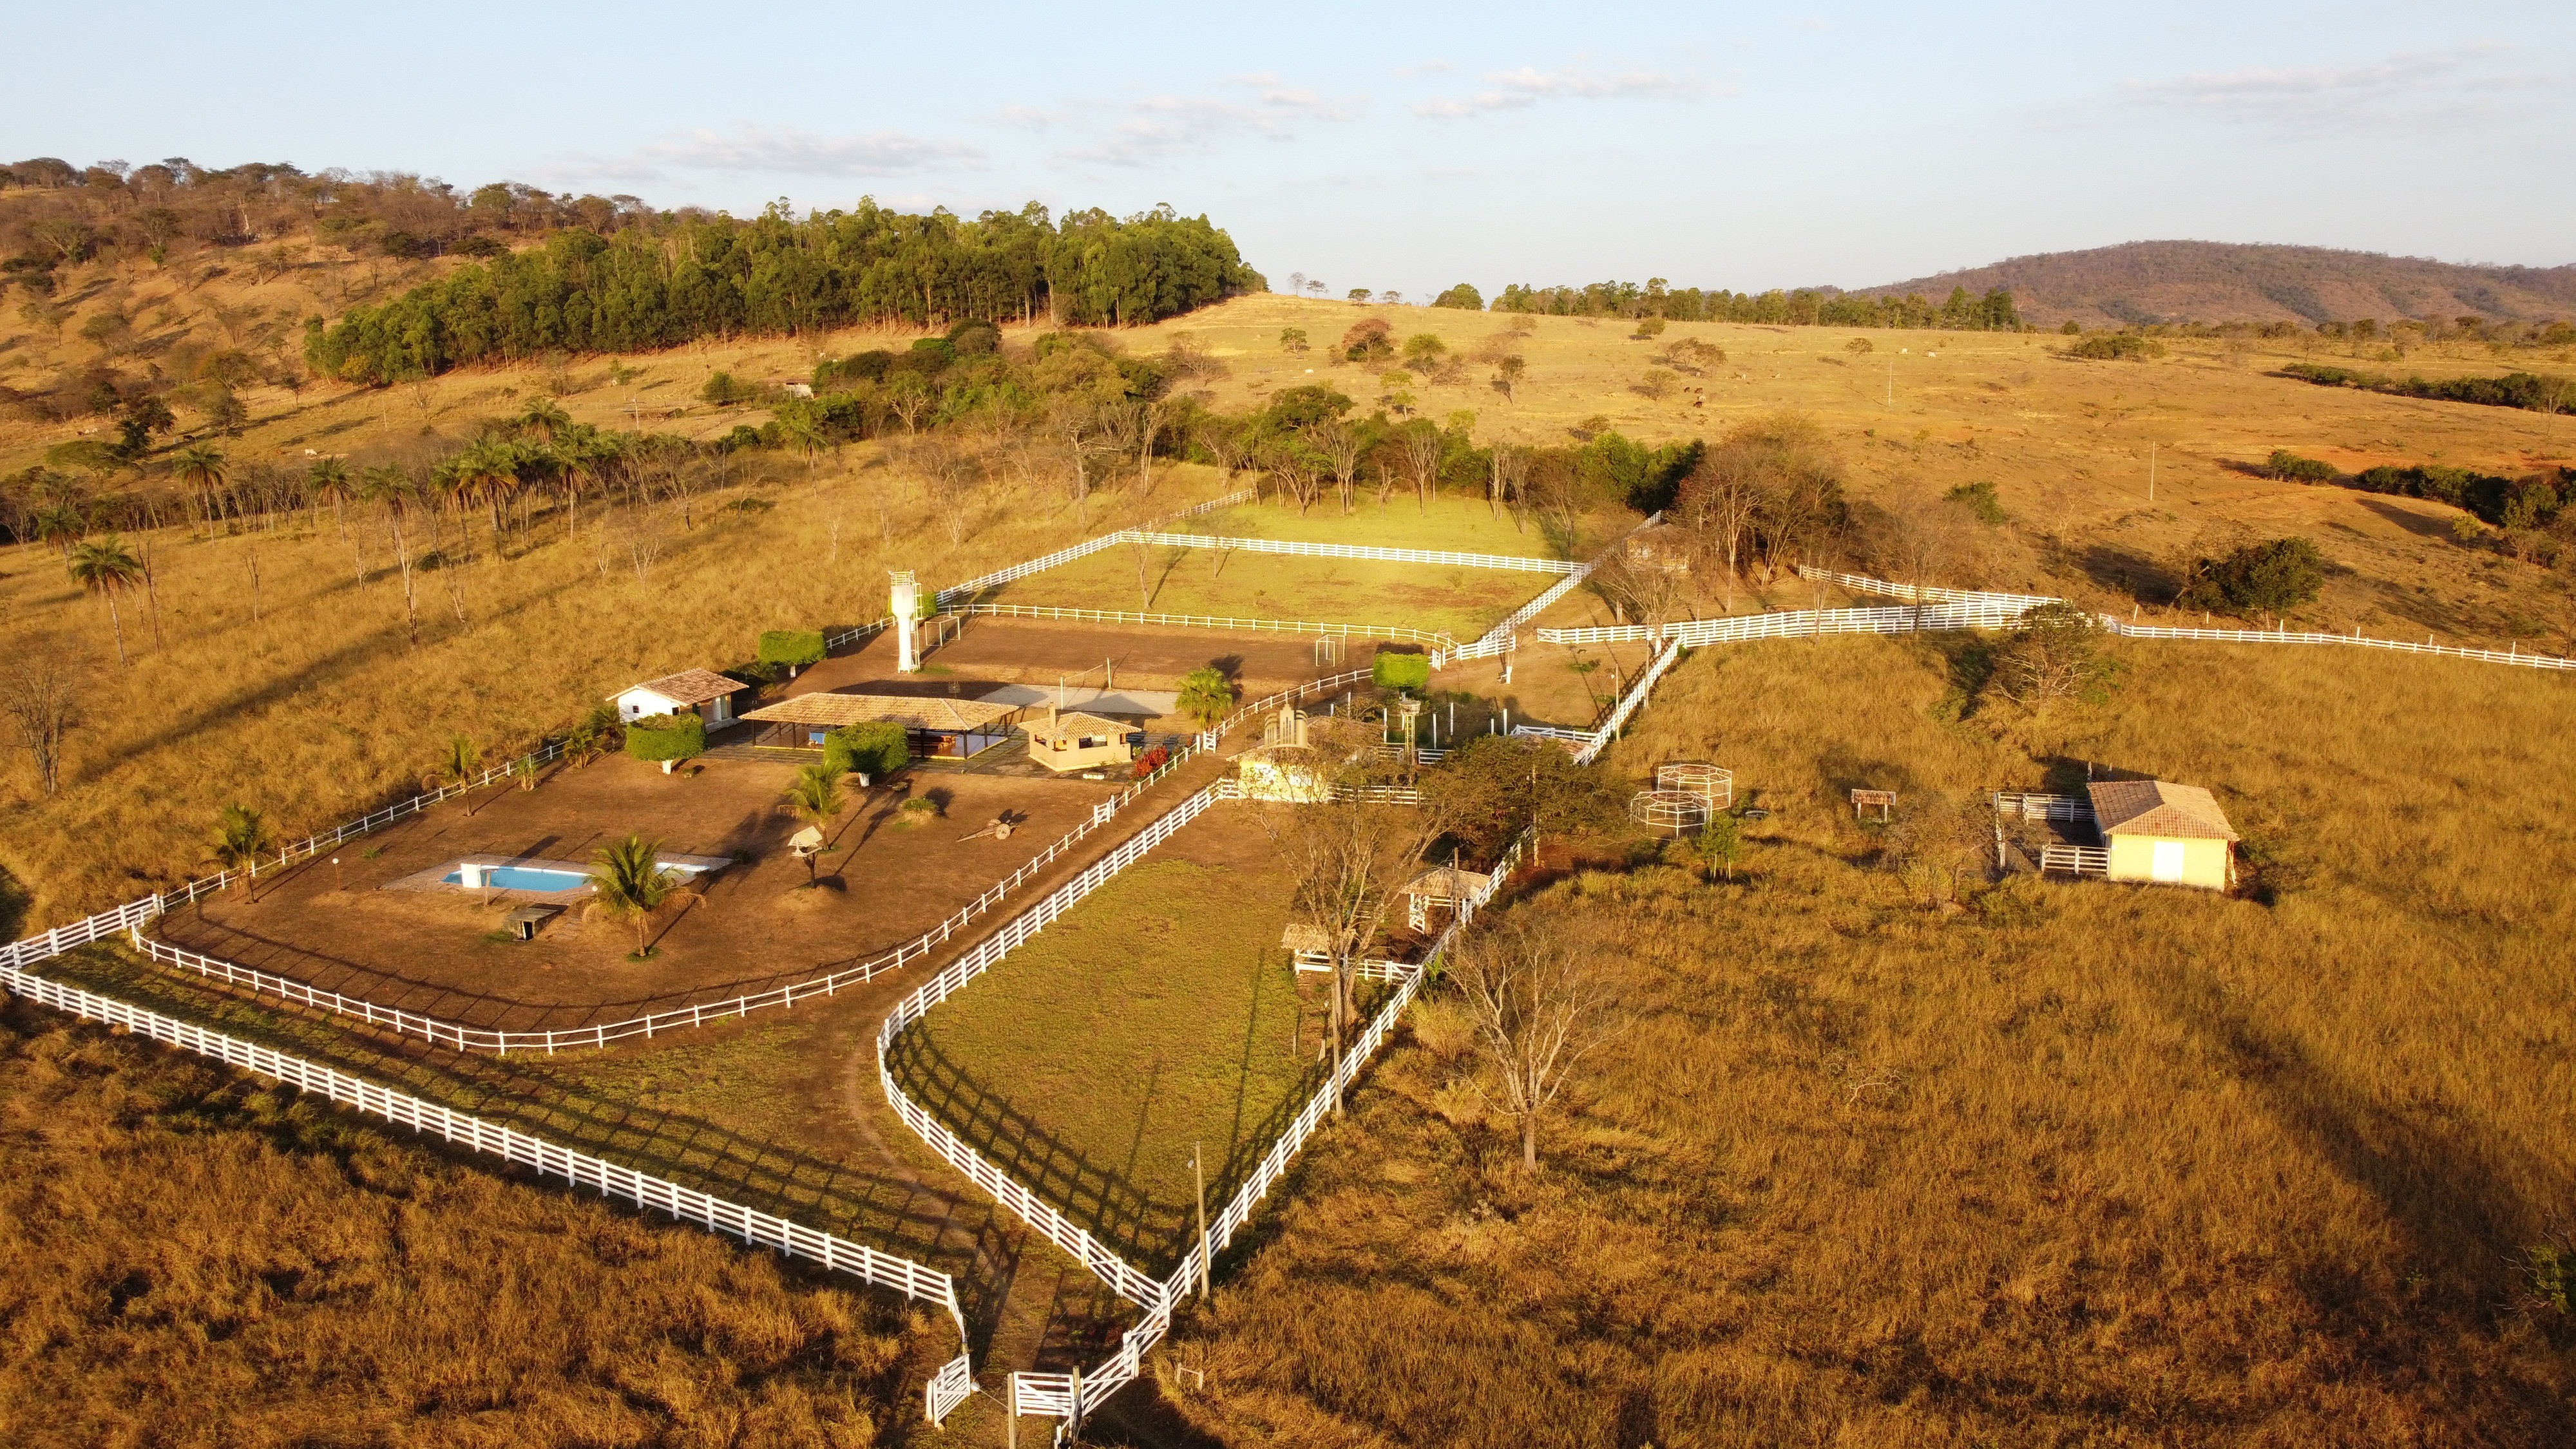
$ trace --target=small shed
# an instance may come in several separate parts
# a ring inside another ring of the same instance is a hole
[[[734,698],[747,688],[741,682],[705,669],[694,669],[634,685],[613,696],[621,723],[658,715],[697,714],[711,727],[734,722]]]
[[[1416,931],[1429,931],[1432,909],[1443,908],[1454,911],[1463,903],[1477,898],[1490,887],[1490,876],[1464,870],[1452,864],[1424,872],[1404,888],[1409,926]]]
[[[2093,783],[2087,788],[2098,826],[2108,852],[2108,879],[2178,884],[2225,890],[2233,884],[2233,845],[2239,838],[2209,791],[2200,787],[2150,780]]]
[[[1060,711],[1050,706],[1041,717],[1022,726],[1030,741],[1030,758],[1051,770],[1061,773],[1126,764],[1134,760],[1147,739],[1144,731],[1120,720],[1078,711]]]

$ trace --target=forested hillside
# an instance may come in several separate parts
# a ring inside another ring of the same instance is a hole
[[[371,383],[431,375],[460,364],[567,352],[642,351],[720,335],[791,335],[871,323],[942,326],[969,319],[1124,325],[1156,321],[1265,285],[1220,228],[1164,207],[1120,220],[1094,208],[1054,219],[1042,205],[965,220],[944,211],[908,216],[863,199],[855,209],[796,218],[777,207],[747,221],[696,210],[658,211],[633,196],[557,196],[506,181],[469,191],[402,174],[307,173],[283,163],[210,170],[178,158],[133,169],[114,162],[82,170],[45,157],[0,168],[0,275],[22,319],[59,336],[88,297],[69,283],[90,262],[183,272],[190,287],[242,270],[261,282],[336,262],[336,292],[297,316],[224,317],[233,373],[285,379],[291,329],[303,329],[302,359],[321,375]],[[175,342],[149,318],[114,309],[77,317],[80,336],[107,354],[149,361]],[[78,402],[97,392],[97,380],[44,390]],[[8,403],[31,400],[15,378]]]
[[[2087,326],[2183,322],[2286,321],[2317,323],[2413,318],[2455,326],[2460,317],[2527,323],[2576,318],[2576,264],[2545,268],[2469,265],[2316,247],[2149,240],[2093,249],[2013,258],[1992,265],[1858,289],[1859,296],[1882,298],[2007,289],[2028,319],[2052,328],[2070,319]]]

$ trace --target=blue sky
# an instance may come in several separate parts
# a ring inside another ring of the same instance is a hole
[[[1161,203],[1213,217],[1280,288],[1291,273],[1418,296],[1453,282],[1635,280],[1709,286],[1869,285],[2027,253],[2164,237],[2311,243],[2471,261],[2564,264],[2576,249],[2576,4],[2060,4],[1932,6],[907,6],[51,6],[12,17],[13,85],[0,98],[0,152],[139,162],[165,157],[416,171],[465,185],[498,179],[748,212],[781,195],[800,208],[846,206],[863,194],[902,207],[1099,206],[1123,214]]]

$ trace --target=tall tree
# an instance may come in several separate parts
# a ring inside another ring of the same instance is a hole
[[[121,667],[128,662],[122,640],[121,621],[117,600],[120,594],[144,581],[144,565],[117,536],[111,534],[99,540],[82,541],[71,549],[67,563],[71,576],[89,594],[104,599],[109,609]]]
[[[1620,992],[1602,952],[1574,941],[1566,928],[1553,919],[1533,916],[1527,908],[1481,919],[1449,952],[1445,975],[1465,1007],[1499,1088],[1480,1092],[1495,1109],[1519,1123],[1524,1171],[1537,1171],[1539,1118],[1557,1101],[1578,1065],[1620,1031]]]

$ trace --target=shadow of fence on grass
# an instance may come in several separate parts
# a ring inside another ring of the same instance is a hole
[[[265,1002],[252,1002],[158,972],[117,952],[92,948],[55,960],[51,974],[276,1049],[754,1208],[916,1260],[960,1278],[963,1300],[982,1309],[987,1329],[1020,1258],[995,1207],[972,1196],[941,1191],[915,1178],[739,1131],[690,1114],[623,1099],[578,1080],[575,1059],[505,1058],[433,1052],[410,1042],[389,1044]]]
[[[1158,1278],[1173,1271],[1190,1248],[1195,1227],[1195,1203],[1161,1201],[1119,1171],[1093,1161],[1019,1107],[966,1071],[917,1026],[898,1035],[886,1057],[897,1086],[997,1168],[1034,1192],[1133,1265]],[[1206,1192],[1211,1215],[1223,1208],[1256,1172],[1263,1158],[1329,1077],[1328,1063],[1309,1064],[1293,1087],[1250,1129],[1238,1131],[1221,1160],[1210,1161]],[[1361,1021],[1384,999],[1381,989],[1356,993]]]

